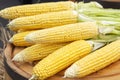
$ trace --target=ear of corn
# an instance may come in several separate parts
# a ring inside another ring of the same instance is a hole
[[[17,32],[17,33],[29,31],[33,31],[34,30],[29,30],[19,29]]]
[[[83,57],[89,53],[91,52],[92,48],[91,44],[90,44],[87,42],[83,40],[78,40],[80,41],[76,41],[69,44],[57,50],[51,54],[49,55],[38,63],[33,69],[33,74],[34,76],[35,74],[34,79],[30,79],[30,80],[34,80],[36,76],[38,79],[39,80],[41,80],[46,79],[46,78],[51,76],[62,70],[66,68],[74,62]]]
[[[21,29],[17,31],[18,33],[27,31],[23,29]]]
[[[33,29],[35,29],[46,28],[58,26],[67,24],[76,23],[78,20],[78,13],[77,15],[76,11],[69,10],[69,11],[54,12],[43,14],[31,16],[25,17],[23,17],[15,19],[8,24],[8,25],[11,30],[26,29],[24,30],[30,29],[28,30]]]
[[[33,45],[33,44],[24,40],[24,37],[28,34],[34,31],[28,31],[24,32],[18,33],[14,35],[13,36],[9,41],[10,42],[14,44],[16,46],[28,46]]]
[[[54,12],[59,11],[70,10],[74,10],[75,8],[75,4],[73,2],[69,1],[65,1],[63,2],[51,2],[47,3],[33,4],[28,5],[16,6],[4,9],[0,11],[0,16],[4,17],[2,18],[10,19],[14,19],[19,17],[28,16],[35,15],[43,13]]]
[[[27,41],[33,43],[31,42],[36,43],[52,43],[65,42],[77,40],[84,39],[88,39],[94,37],[98,35],[98,28],[96,24],[97,23],[91,22],[82,22],[84,23],[80,23],[65,25],[61,26],[47,29],[40,30],[29,34],[25,37],[25,41],[26,39]]]
[[[14,56],[13,60],[15,61],[22,62],[29,62],[42,59],[47,56],[54,51],[68,44],[69,43],[60,43],[56,44],[36,44],[27,48],[26,48]]]
[[[76,62],[65,71],[65,77],[69,77],[71,78],[76,77],[81,78],[79,77],[83,77],[89,74],[97,71],[107,66],[116,61],[120,59],[120,40],[113,42],[104,47],[103,47],[100,49],[88,55],[81,59]]]

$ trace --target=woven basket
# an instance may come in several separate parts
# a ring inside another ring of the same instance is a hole
[[[1,23],[0,25],[0,80],[5,80],[5,73],[3,59],[3,55],[4,53],[3,54],[6,44],[7,44],[7,40],[9,35],[6,34],[8,33],[2,25]]]
[[[5,80],[5,74],[3,73],[5,73],[3,61],[2,50],[0,47],[0,80]]]
[[[0,22],[0,80],[6,80],[5,74],[4,63],[4,59],[3,61],[4,55],[4,51],[7,45],[7,43],[9,39],[13,33],[10,31],[5,27],[4,28]]]

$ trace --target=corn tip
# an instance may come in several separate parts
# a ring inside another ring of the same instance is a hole
[[[5,13],[4,14],[4,10],[0,10],[0,16],[3,17],[4,17]]]
[[[10,21],[7,25],[9,27],[13,26],[14,20]]]
[[[5,19],[11,19],[10,16],[9,11],[8,13],[8,9],[2,9],[4,10],[0,10],[0,17],[4,18]]]
[[[9,43],[13,43],[13,38],[10,38]]]
[[[13,56],[12,61],[16,61],[16,58],[14,57]]]
[[[10,60],[13,62],[14,60],[15,59]]]
[[[35,43],[32,41],[31,34],[28,34],[28,35],[24,37],[24,40],[31,43]]]
[[[70,78],[73,78],[77,76],[78,75],[76,75],[78,70],[79,70],[77,65],[73,64],[72,66],[68,68],[65,72],[64,78],[68,78],[66,77]]]
[[[12,59],[12,61],[21,62],[25,61],[24,60],[22,56],[23,55],[19,53],[15,55]]]
[[[0,12],[0,16],[2,16],[2,9]]]
[[[30,77],[29,80],[38,80],[36,75],[32,75],[31,79]]]
[[[31,41],[29,37],[29,35],[28,35],[24,37],[24,40],[28,42],[30,42]]]
[[[7,25],[7,26],[11,31],[13,26],[12,26],[10,21]]]

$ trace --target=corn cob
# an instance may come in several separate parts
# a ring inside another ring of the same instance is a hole
[[[4,9],[0,11],[0,16],[4,17],[2,18],[10,19],[14,19],[19,17],[28,16],[40,14],[44,13],[53,12],[59,11],[70,10],[74,10],[76,5],[77,4],[72,3],[74,2],[69,1],[65,1],[63,2],[54,2],[48,3],[34,4],[27,5],[17,6],[12,7]]]
[[[76,11],[69,10],[69,11],[54,12],[48,13],[37,15],[25,17],[18,18],[11,21],[8,25],[11,30],[26,29],[24,30],[30,29],[28,30],[33,29],[47,28],[51,27],[63,25],[72,23],[76,23],[78,20],[77,16],[78,16],[76,12]]]
[[[31,30],[27,30],[21,29],[17,31],[17,33],[29,31],[33,31]]]
[[[65,71],[65,77],[73,78],[76,77],[80,78],[90,74],[99,70],[107,66],[116,61],[120,59],[120,40],[113,42],[102,48],[97,50],[94,52],[88,55],[81,59],[76,62]]]
[[[25,37],[25,40],[32,43],[52,43],[65,42],[77,40],[84,39],[88,39],[94,37],[98,35],[98,29],[97,25],[93,22],[82,22],[84,23],[79,23],[66,25],[52,28],[40,30],[29,34]]]
[[[29,62],[42,59],[47,56],[54,51],[68,44],[69,43],[60,43],[58,44],[36,44],[27,48],[26,48],[20,52],[15,55],[13,59],[13,61],[24,62]]]
[[[46,79],[46,78],[51,76],[62,70],[66,68],[74,62],[88,54],[92,49],[93,48],[91,44],[83,40],[78,40],[80,41],[76,41],[69,44],[57,50],[51,54],[49,55],[38,63],[33,69],[33,78],[32,76],[30,80],[41,80]],[[36,78],[38,79],[35,79]]]
[[[18,33],[14,35],[13,35],[11,39],[10,38],[9,42],[14,44],[16,46],[29,46],[34,44],[29,42],[28,42],[24,40],[24,37],[28,34],[34,31],[27,31],[25,32]]]

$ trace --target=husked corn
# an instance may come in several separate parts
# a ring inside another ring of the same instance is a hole
[[[85,22],[81,23],[78,23],[66,25],[61,26],[52,28],[45,29],[41,30],[28,34],[25,38],[26,41],[33,43],[54,43],[65,42],[78,40],[83,39],[89,39],[94,37],[98,35],[98,25],[97,27],[96,23],[92,22]]]
[[[31,30],[27,30],[21,29],[17,31],[17,33],[29,31],[33,31]]]
[[[29,42],[28,42],[24,40],[24,37],[28,34],[32,32],[35,32],[33,31],[25,31],[27,32],[23,32],[15,34],[14,34],[10,40],[8,41],[14,44],[16,46],[29,46],[34,44]]]
[[[30,77],[32,78],[28,80],[43,80],[53,75],[62,70],[66,68],[79,59],[83,57],[89,53],[90,53],[93,47],[92,48],[91,44],[83,40],[78,40],[80,41],[76,41],[69,44],[57,50],[49,55],[38,63],[33,69],[33,77]]]
[[[96,50],[96,51],[91,53],[83,58],[79,60],[69,67],[65,72],[65,77],[73,78],[76,77],[80,78],[90,74],[99,70],[107,66],[116,61],[120,59],[120,40],[116,40],[118,41],[115,41],[109,44],[104,47],[103,47],[100,49]]]
[[[16,31],[14,30],[23,29],[28,30],[33,29],[48,28],[58,26],[67,24],[76,23],[78,22],[78,15],[76,11],[69,10],[69,11],[54,12],[37,15],[24,17],[23,17],[12,20],[8,25],[8,26],[10,29]]]
[[[57,44],[36,44],[32,46],[26,48],[20,52],[15,55],[13,59],[13,61],[24,62],[29,62],[42,59],[47,56],[54,51],[70,43],[59,43]]]
[[[2,18],[10,19],[14,19],[20,17],[28,16],[40,14],[44,13],[53,12],[61,11],[68,10],[74,10],[76,6],[76,4],[75,4],[71,1],[63,1],[59,2],[55,2],[43,3],[35,4],[23,5],[6,8],[0,11],[0,16],[4,17]]]

